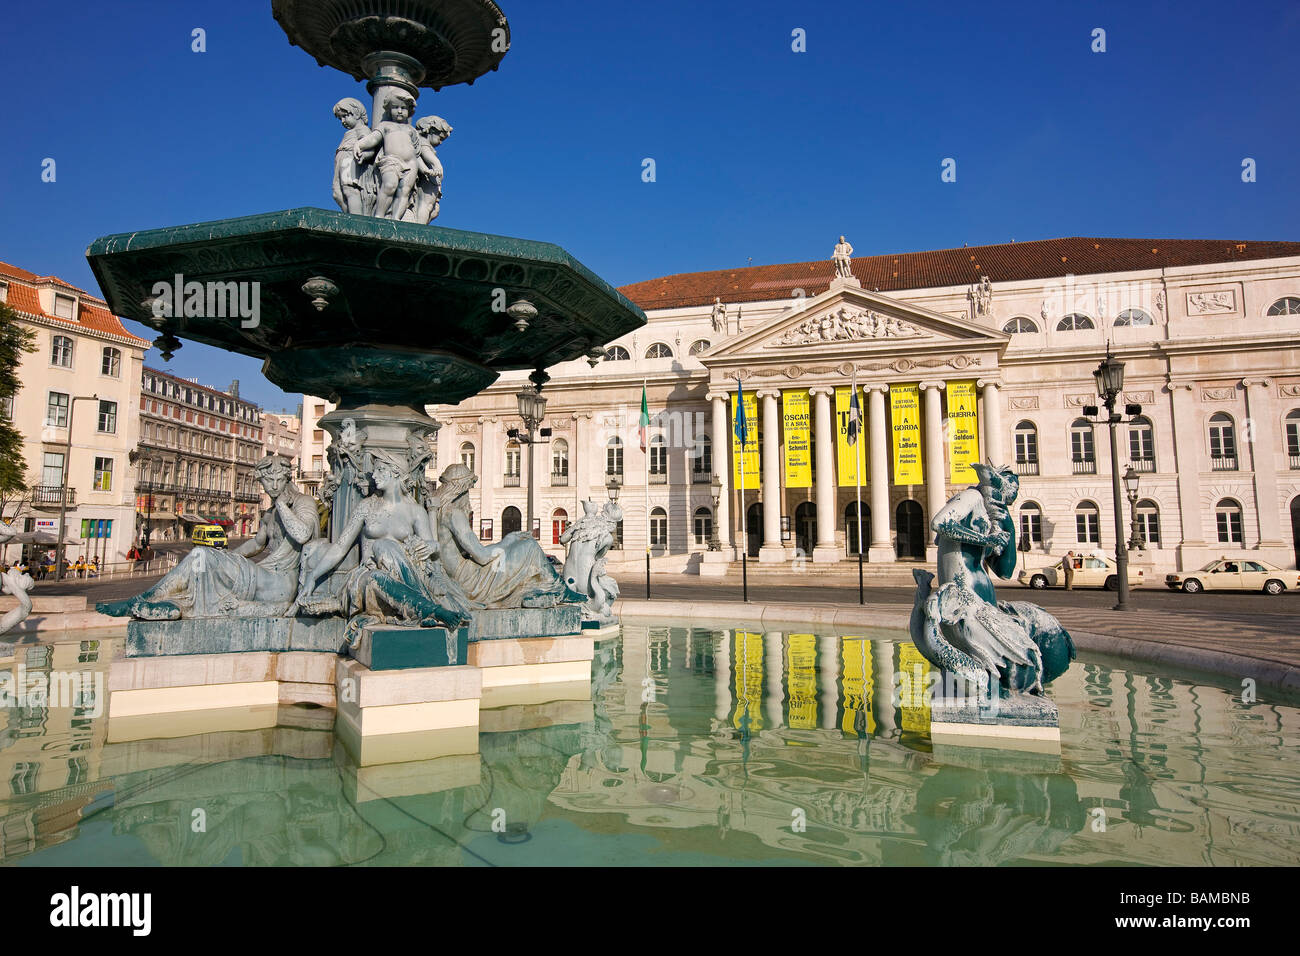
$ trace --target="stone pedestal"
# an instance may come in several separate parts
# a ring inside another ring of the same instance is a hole
[[[1020,695],[1014,698],[998,702],[998,708],[981,709],[973,698],[937,698],[930,703],[930,735],[933,745],[980,747],[1027,751],[1049,754],[1060,754],[1059,714],[1056,705],[1046,698]]]
[[[835,563],[845,559],[843,551],[838,545],[816,545],[813,550],[812,559],[815,564],[831,563]]]
[[[879,564],[892,564],[896,562],[897,558],[895,548],[891,545],[869,545],[867,553],[867,559],[868,563]]]
[[[477,728],[482,682],[479,670],[471,666],[450,666],[382,671],[372,671],[357,660],[335,661],[335,681],[339,722],[360,738],[431,731]]]
[[[699,569],[699,575],[703,577],[721,577],[727,574],[733,561],[731,549],[725,548],[723,550],[711,552],[707,551],[703,553]]]
[[[760,564],[781,564],[787,562],[787,557],[785,548],[778,544],[765,544],[760,547],[758,560]]]
[[[582,630],[582,611],[579,605],[563,605],[549,608],[491,608],[473,611],[469,631],[470,644],[481,641],[514,638],[554,637],[580,634]]]
[[[463,627],[454,632],[444,628],[432,628],[385,626],[366,626],[361,628],[357,646],[349,650],[349,655],[372,671],[465,665],[468,659],[468,627]]]
[[[483,640],[470,646],[469,663],[481,669],[484,692],[513,687],[559,683],[590,682],[591,662],[594,656],[594,639],[585,636]]]

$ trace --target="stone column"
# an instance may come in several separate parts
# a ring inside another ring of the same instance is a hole
[[[1251,430],[1239,432],[1243,438],[1249,435],[1251,440],[1241,443],[1249,446],[1253,476],[1258,534],[1258,548],[1262,550],[1288,548],[1282,537],[1282,519],[1280,511],[1276,451],[1282,445],[1273,399],[1273,382],[1268,379],[1244,379],[1241,383],[1245,398],[1247,422],[1252,426]],[[1269,555],[1263,559],[1284,565],[1288,563],[1287,554]]]
[[[870,443],[868,452],[869,490],[871,521],[871,533],[867,556],[869,561],[878,563],[896,561],[896,555],[890,532],[892,515],[890,507],[889,486],[890,444],[885,403],[886,385],[874,384],[868,386],[868,420],[867,439]]]
[[[711,436],[712,474],[717,475],[721,481],[721,494],[716,511],[715,518],[719,538],[726,561],[735,560],[734,537],[730,513],[732,474],[730,458],[731,432],[728,426],[727,404],[728,394],[715,392],[708,395],[711,406]]]
[[[982,407],[982,450],[984,459],[990,461],[999,466],[1005,463],[1003,459],[1002,438],[1001,405],[999,386],[996,382],[980,380],[977,384],[981,389]]]
[[[817,538],[813,553],[813,563],[832,563],[840,560],[841,553],[834,536],[837,512],[837,485],[834,461],[835,430],[831,402],[832,388],[827,385],[809,389],[814,401],[813,419],[816,447],[815,486]]]
[[[926,484],[927,506],[925,514],[926,561],[930,562],[936,560],[937,554],[929,524],[946,502],[946,489],[942,413],[940,392],[944,387],[944,382],[921,382],[920,386],[924,394],[924,442],[925,462],[924,469]]]
[[[783,497],[781,483],[780,426],[779,392],[774,390],[761,390],[756,393],[761,401],[761,413],[763,426],[761,496],[763,503],[763,538],[759,557],[760,563],[780,563],[785,561],[785,550],[781,538],[780,520],[783,509]]]
[[[820,634],[817,639],[818,657],[818,695],[819,705],[818,726],[823,729],[833,729],[837,728],[838,706],[838,681],[840,669],[840,650],[842,638],[837,635]]]
[[[1208,558],[1207,546],[1203,536],[1205,523],[1202,513],[1201,491],[1199,473],[1208,466],[1202,459],[1203,440],[1192,383],[1171,382],[1166,386],[1170,396],[1174,441],[1181,536],[1176,550],[1179,569],[1184,570],[1200,567]]]
[[[785,725],[783,706],[785,702],[786,689],[784,681],[785,671],[784,634],[780,632],[764,632],[763,637],[764,683],[763,704],[764,718],[768,729],[781,727]]]

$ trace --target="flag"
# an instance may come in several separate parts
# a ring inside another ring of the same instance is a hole
[[[743,396],[743,387],[741,380],[737,377],[738,393],[735,415],[734,434],[742,449],[742,453],[747,440],[747,426]]]
[[[861,429],[861,417],[858,392],[854,379],[848,414],[848,420],[846,432],[846,440],[850,446],[855,446]]]
[[[646,390],[643,384],[643,390],[639,423],[639,435],[640,447],[643,453],[647,450],[648,436],[648,427],[650,423]]]

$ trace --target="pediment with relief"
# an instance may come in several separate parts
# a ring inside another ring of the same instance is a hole
[[[785,330],[782,334],[765,343],[766,348],[781,348],[793,346],[816,345],[833,342],[931,337],[931,334],[890,314],[842,304]]]

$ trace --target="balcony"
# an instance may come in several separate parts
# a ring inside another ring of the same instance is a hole
[[[59,507],[63,500],[64,485],[36,485],[31,488],[31,502],[33,506],[42,507]],[[69,487],[67,491],[67,507],[76,507],[76,489]]]
[[[697,470],[692,472],[692,484],[710,484],[713,475],[707,471]]]
[[[503,487],[519,487],[521,483],[519,474],[506,474],[503,478]]]
[[[298,474],[301,481],[308,482],[320,482],[323,478],[324,473],[322,469],[311,469],[302,471]]]
[[[649,483],[653,485],[660,484],[667,484],[668,480],[668,476],[666,471],[651,471],[649,474]]]
[[[262,493],[253,491],[239,491],[234,493],[234,497],[236,501],[245,502],[260,502]]]
[[[1036,458],[1035,460],[1016,460],[1015,467],[1016,474],[1021,476],[1030,475],[1035,476],[1039,474],[1039,463]]]
[[[566,474],[560,474],[552,473],[550,477],[550,485],[553,487],[566,487],[569,483],[569,476]]]
[[[1300,454],[1289,454],[1290,468],[1292,470],[1300,470]]]
[[[1211,463],[1212,467],[1211,470],[1216,472],[1225,471],[1238,471],[1238,458],[1234,455],[1219,455],[1217,456],[1212,456]]]
[[[1096,474],[1096,462],[1095,458],[1076,458],[1072,460],[1072,473],[1076,475],[1085,474]]]
[[[1156,470],[1155,463],[1153,458],[1135,458],[1130,463],[1136,473],[1154,473]]]

